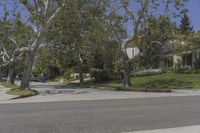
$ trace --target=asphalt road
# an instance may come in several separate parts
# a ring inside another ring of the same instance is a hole
[[[21,104],[0,104],[0,133],[116,133],[140,130],[145,130],[165,128],[186,126],[195,125],[200,125],[200,96],[192,96],[190,97],[180,97],[158,98],[133,99],[115,100],[84,101],[62,102],[41,103]]]

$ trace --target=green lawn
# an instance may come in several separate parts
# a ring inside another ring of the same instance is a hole
[[[134,89],[200,89],[200,74],[178,74],[170,73],[166,73],[164,74],[152,76],[137,77],[131,78],[131,82]],[[114,80],[116,81],[110,81],[106,83],[98,84],[93,83],[93,85],[100,87],[115,88],[117,89],[122,88],[122,81],[118,80]]]
[[[118,90],[116,89],[120,90],[121,89],[123,84],[122,83],[120,80],[112,80],[114,81],[110,81],[105,83],[94,83],[93,81],[89,81],[84,84],[87,86],[91,86],[89,87],[96,88],[97,86],[97,88],[101,87],[111,89],[113,89]]]
[[[166,88],[173,89],[188,89],[199,88],[200,90],[200,74],[178,74],[170,73],[166,73],[164,74],[153,76],[140,77],[132,78],[131,80],[133,87],[138,88],[158,89],[168,89]]]

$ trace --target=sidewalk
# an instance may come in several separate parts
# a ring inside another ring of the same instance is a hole
[[[5,101],[16,97],[17,96],[7,94],[8,89],[2,86],[0,86],[0,101]]]
[[[140,131],[126,132],[123,133],[199,133],[200,131],[200,126],[196,125],[198,126],[194,126],[180,127],[171,128],[165,129],[161,129],[151,130],[147,131],[149,130],[144,131]]]
[[[122,99],[143,98],[166,97],[187,96],[200,96],[200,89],[184,90],[175,90],[174,89],[172,93],[167,93],[139,92],[118,91],[108,90],[102,89],[84,88],[73,86],[69,86],[62,83],[53,82],[51,83],[47,82],[47,83],[32,82],[31,84],[31,88],[38,91],[40,95],[38,95],[31,97],[21,99],[9,100],[7,100],[16,97],[6,94],[7,89],[6,91],[5,89],[0,91],[0,104],[15,103],[27,103],[48,102],[69,101],[94,100]]]

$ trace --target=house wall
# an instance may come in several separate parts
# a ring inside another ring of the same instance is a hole
[[[140,52],[138,48],[136,47],[132,48],[127,48],[126,51],[129,59],[132,59],[136,57]]]
[[[173,60],[174,60],[173,63],[173,68],[175,68],[178,63],[178,61],[181,61],[182,63],[181,67],[186,68],[190,68],[190,69],[194,68],[194,63],[195,59],[192,53],[191,52],[192,56],[191,54],[192,58],[191,59],[191,64],[189,65],[186,64],[186,61],[184,65],[183,56],[174,55]]]
[[[182,63],[182,57],[177,55],[174,55],[173,58],[173,67],[174,69],[180,60]]]
[[[179,62],[179,60],[182,64],[181,67],[194,68],[194,63],[195,59],[193,55],[192,56],[192,64],[190,65],[185,66],[183,63],[183,59],[182,56],[177,55],[174,53],[171,53],[163,55],[166,57],[172,57],[173,61],[173,68],[175,68]],[[126,51],[129,59],[133,59],[140,53],[139,48],[135,47],[131,48],[127,48]],[[167,67],[165,63],[161,62],[160,67],[161,68],[165,68]]]

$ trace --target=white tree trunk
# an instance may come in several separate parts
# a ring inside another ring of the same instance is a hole
[[[14,62],[10,62],[9,65],[9,71],[7,79],[7,83],[9,83],[14,84],[15,80],[14,74],[15,64]]]
[[[84,80],[83,69],[83,61],[81,57],[79,57],[78,62],[79,75],[80,85],[83,85],[84,84]]]
[[[130,88],[131,87],[131,83],[130,79],[131,75],[130,76],[131,71],[130,70],[130,66],[129,59],[127,54],[126,47],[129,42],[129,41],[132,39],[128,38],[125,40],[124,41],[121,48],[122,52],[120,53],[122,53],[122,57],[124,66],[123,77],[123,85],[125,86],[122,86],[126,89]]]

